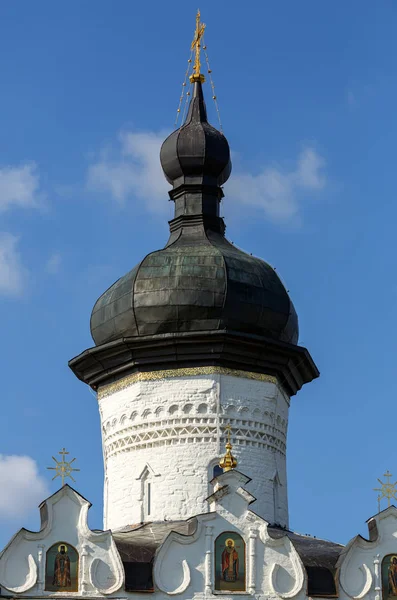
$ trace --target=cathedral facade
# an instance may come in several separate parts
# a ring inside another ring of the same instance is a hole
[[[240,250],[226,239],[224,223],[219,211],[223,185],[231,175],[230,147],[224,135],[208,123],[199,61],[201,25],[198,20],[195,41],[196,59],[191,77],[192,94],[185,122],[164,141],[159,158],[176,208],[165,248],[153,251],[103,293],[94,306],[91,317],[91,332],[95,345],[69,361],[73,373],[96,392],[101,421],[104,462],[104,530],[90,530],[86,521],[90,503],[67,484],[40,505],[41,529],[37,532],[20,529],[0,555],[0,598],[89,597],[146,598],[149,593],[162,600],[175,596],[181,600],[237,596],[278,599],[324,598],[387,600],[397,596],[397,508],[391,507],[368,520],[368,539],[357,536],[346,547],[289,530],[286,467],[288,414],[292,396],[320,374],[307,349],[298,345],[298,318],[290,298],[274,269],[267,263]]]

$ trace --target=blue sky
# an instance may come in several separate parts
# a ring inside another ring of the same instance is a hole
[[[206,40],[225,133],[233,151],[234,173],[225,187],[224,211],[229,239],[275,266],[289,289],[300,318],[301,344],[308,347],[321,372],[320,379],[305,387],[292,401],[288,446],[290,519],[293,530],[345,542],[357,533],[366,533],[365,520],[377,511],[376,480],[388,469],[397,476],[394,409],[396,398],[397,315],[396,246],[396,46],[397,6],[392,0],[376,3],[366,0],[337,3],[285,0],[251,1],[243,11],[241,2],[203,0],[200,6],[207,29]],[[90,526],[102,527],[102,457],[99,420],[95,397],[71,374],[66,362],[92,344],[89,331],[89,315],[97,296],[151,250],[164,246],[171,209],[158,164],[158,145],[173,124],[190,45],[197,2],[139,3],[123,0],[72,0],[65,4],[42,0],[28,3],[17,0],[0,3],[1,136],[0,141],[0,321],[2,379],[0,466],[0,547],[20,527],[38,527],[37,503],[58,488],[46,468],[63,445],[79,460],[75,488],[92,502]],[[208,85],[206,95],[211,121],[217,125]]]

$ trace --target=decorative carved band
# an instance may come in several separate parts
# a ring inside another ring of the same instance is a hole
[[[132,427],[112,435],[105,441],[105,452],[107,458],[116,454],[124,452],[169,445],[191,443],[217,443],[218,428],[211,418],[208,423],[188,423],[162,422],[162,426],[158,428],[139,429]],[[235,446],[249,446],[259,448],[265,448],[279,453],[285,457],[286,445],[283,440],[260,429],[261,423],[254,423],[249,428],[240,426],[233,429],[233,438]]]
[[[226,375],[277,384],[277,378],[269,375],[258,373],[213,366],[205,366],[203,367],[196,367],[146,372],[141,372],[132,374],[116,382],[99,387],[98,392],[98,399],[102,399],[126,388],[137,382],[144,381],[151,381],[179,377],[190,377],[200,375],[210,375],[217,374]]]
[[[131,427],[134,426],[134,431],[141,429],[157,429],[174,424],[185,423],[215,423],[219,417],[211,406],[206,403],[200,403],[196,412],[192,410],[193,405],[188,403],[182,406],[174,404],[168,407],[158,406],[153,412],[146,407],[140,414],[135,409],[129,416],[125,413],[119,418],[115,417],[106,421],[102,427],[104,441],[128,431],[132,431]],[[257,409],[250,411],[248,407],[242,406],[235,410],[236,406],[228,405],[227,407],[221,406],[221,421],[223,425],[230,424],[234,429],[242,426],[255,427],[286,440],[287,420],[283,419],[272,411],[261,411]]]

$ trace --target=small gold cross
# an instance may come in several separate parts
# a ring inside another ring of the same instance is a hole
[[[62,460],[58,460],[54,457],[52,457],[56,465],[55,467],[47,467],[48,470],[55,470],[56,472],[52,480],[56,479],[57,477],[61,477],[62,487],[64,484],[64,480],[69,477],[74,483],[76,481],[70,473],[80,471],[80,469],[73,468],[71,465],[77,459],[75,458],[70,461],[65,461],[65,455],[68,455],[69,453],[65,448],[61,448],[63,449],[58,453],[62,456]]]
[[[374,488],[374,492],[375,491],[381,492],[378,496],[378,507],[380,507],[380,500],[383,498],[387,498],[388,502],[388,507],[390,507],[391,501],[392,498],[397,500],[397,488],[396,490],[397,481],[393,483],[390,482],[390,479],[393,475],[387,470],[383,476],[387,479],[384,483],[378,478],[379,483],[381,484],[381,488]]]
[[[229,424],[225,426],[224,429],[225,432],[227,437],[227,443],[230,443],[231,439],[231,435],[232,429],[230,424]]]

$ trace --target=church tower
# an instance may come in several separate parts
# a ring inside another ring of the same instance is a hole
[[[290,399],[303,385],[319,375],[308,350],[298,345],[298,319],[291,299],[273,268],[264,261],[243,252],[226,239],[224,222],[219,211],[223,185],[231,175],[229,144],[223,134],[208,123],[199,62],[200,38],[198,34],[196,41],[196,58],[191,101],[185,122],[164,141],[159,155],[164,174],[172,189],[168,194],[175,205],[175,216],[170,222],[170,236],[164,248],[150,253],[129,272],[113,284],[96,302],[91,315],[91,332],[95,345],[70,361],[69,365],[77,377],[96,391],[101,419],[105,475],[104,496],[104,527],[114,530],[142,522],[182,519],[208,511],[209,482],[217,471],[225,440],[224,429],[230,424],[234,451],[240,470],[253,479],[248,489],[257,498],[253,510],[272,524],[288,526],[286,462],[286,441]]]

